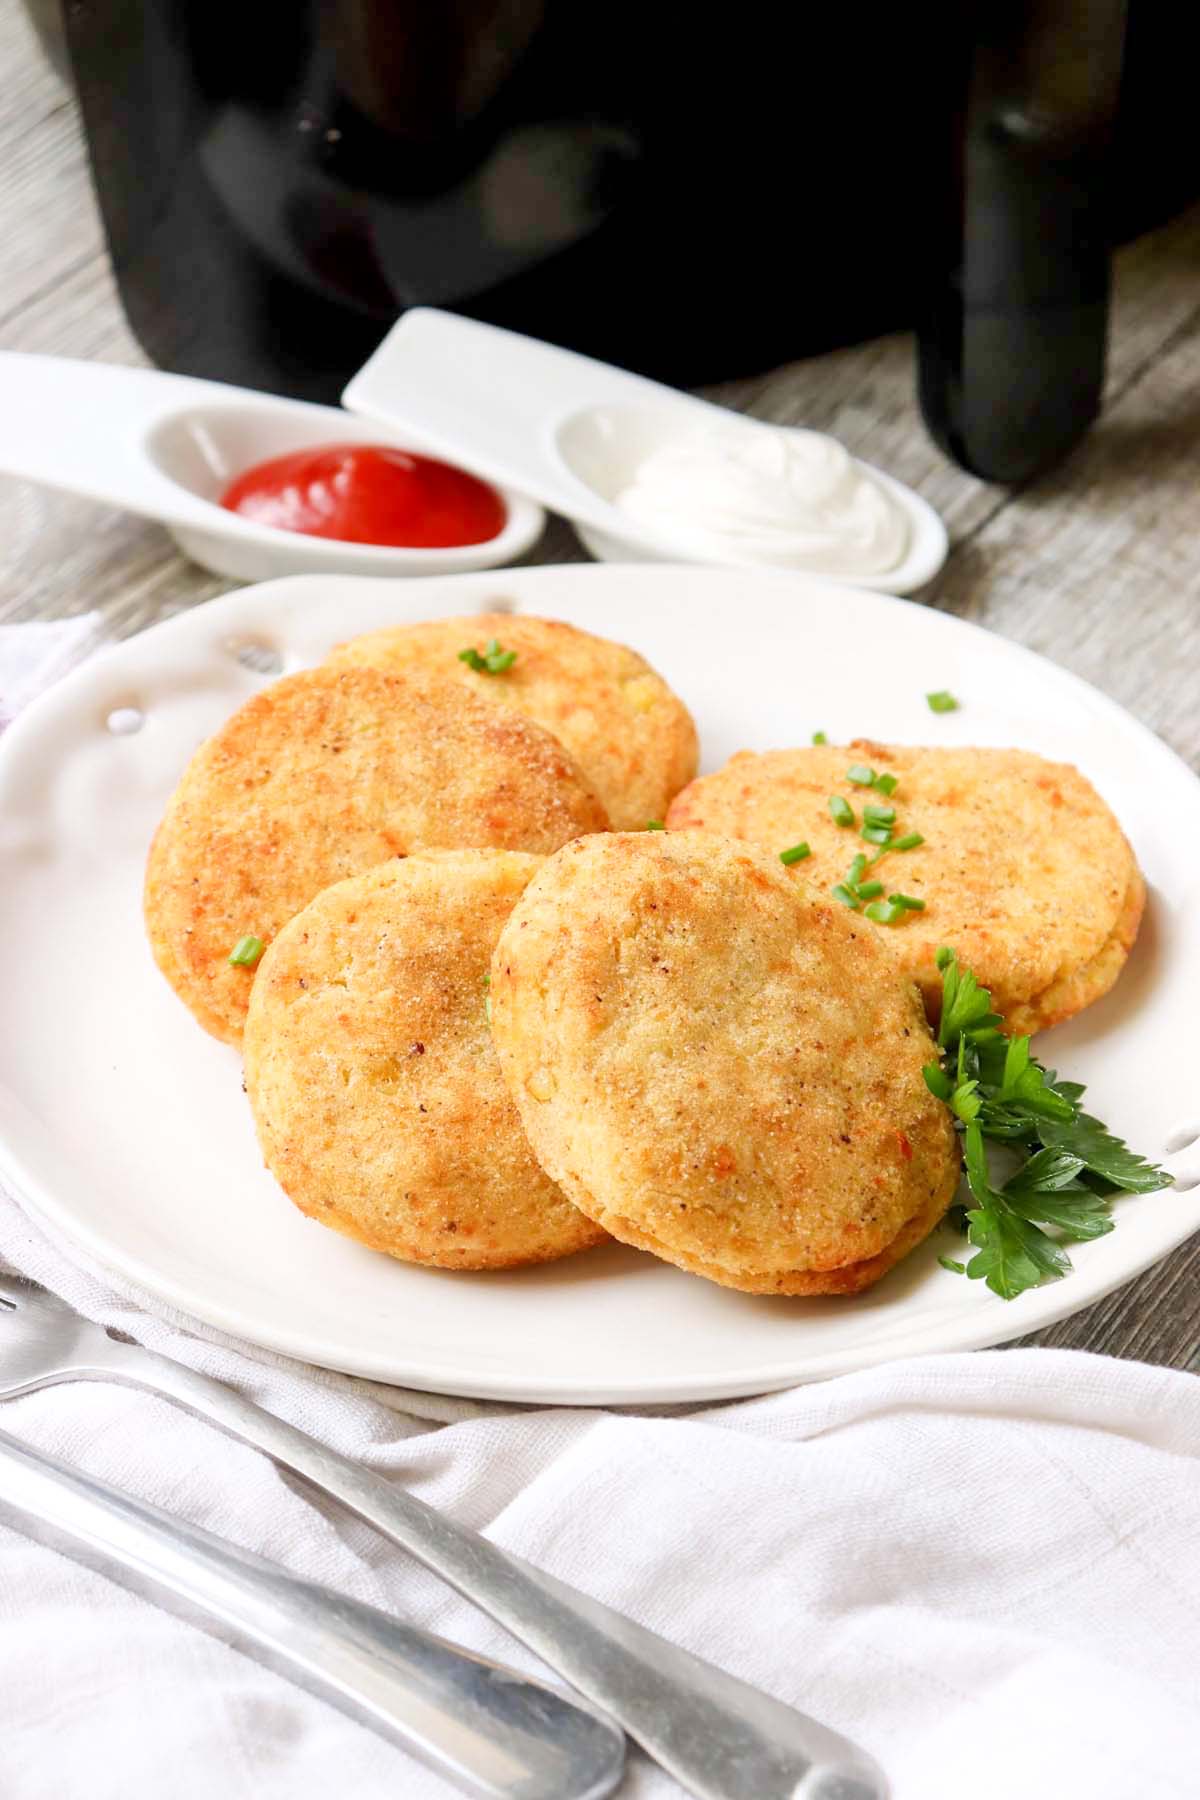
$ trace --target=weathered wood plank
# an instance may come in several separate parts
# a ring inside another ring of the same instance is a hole
[[[0,106],[0,166],[3,170],[3,240],[0,246],[0,330],[31,306],[53,307],[56,288],[63,278],[99,252],[103,236],[88,180],[80,129],[69,94],[42,58],[31,31],[11,0],[0,7],[0,67],[5,71],[5,103]]]
[[[1025,643],[1094,682],[1161,734],[1182,755],[1200,767],[1200,718],[1195,685],[1200,666],[1200,533],[1197,529],[1200,457],[1200,319],[1193,316],[1119,394],[1089,438],[1065,465],[1002,508],[953,558],[933,588],[932,602]]]

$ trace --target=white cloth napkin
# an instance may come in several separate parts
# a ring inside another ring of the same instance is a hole
[[[97,647],[101,640],[102,617],[93,611],[67,620],[34,622],[0,627],[0,730],[16,716],[23,706]]]
[[[1193,1800],[1200,1795],[1200,1385],[1190,1376],[1066,1352],[1016,1351],[922,1358],[753,1401],[671,1416],[496,1407],[393,1390],[324,1373],[222,1340],[87,1271],[0,1194],[0,1262],[36,1277],[84,1312],[222,1380],[509,1547],[702,1655],[817,1715],[867,1746],[890,1773],[895,1800]],[[440,1800],[449,1790],[381,1740],[193,1628],[12,1532],[0,1532],[0,1788],[4,1800],[250,1800]],[[27,1396],[0,1409],[0,1427],[287,1565],[523,1668],[537,1665],[504,1633],[365,1527],[313,1498],[259,1457],[153,1397],[114,1387],[78,1386]],[[632,1755],[624,1800],[665,1800],[679,1790],[641,1757]]]

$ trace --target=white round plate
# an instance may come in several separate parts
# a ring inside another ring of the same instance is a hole
[[[0,1169],[32,1209],[82,1252],[176,1308],[256,1344],[340,1370],[431,1390],[519,1400],[594,1403],[685,1401],[762,1391],[914,1353],[988,1345],[1047,1324],[1101,1296],[1164,1254],[1200,1224],[1195,1196],[1181,1188],[1117,1203],[1118,1229],[1072,1251],[1073,1275],[1007,1303],[937,1265],[962,1242],[946,1228],[863,1297],[813,1301],[741,1296],[618,1245],[521,1273],[462,1275],[408,1267],[305,1221],[261,1167],[235,1052],[204,1035],[155,970],[141,929],[140,886],[149,837],[193,748],[266,679],[237,658],[247,645],[275,652],[285,672],[317,661],[344,636],[405,620],[506,606],[562,618],[637,646],[695,709],[707,769],[738,749],[806,743],[814,730],[911,742],[1017,744],[1078,764],[1125,823],[1152,890],[1147,920],[1130,964],[1111,996],[1038,1043],[1044,1059],[1088,1085],[1091,1107],[1141,1152],[1157,1159],[1200,1124],[1193,1013],[1200,980],[1200,783],[1157,739],[1097,692],[1025,650],[929,609],[810,578],[659,566],[570,567],[399,581],[306,576],[253,587],[196,608],[94,659],[45,696],[0,740]],[[933,716],[923,695],[946,687],[961,699],[960,712]],[[1200,1177],[1200,1148],[1167,1159],[1183,1183]],[[106,723],[116,710],[142,712],[143,729],[121,736]]]

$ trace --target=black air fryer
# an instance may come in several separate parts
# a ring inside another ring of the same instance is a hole
[[[724,11],[602,0],[66,0],[67,37],[109,242],[126,313],[151,358],[175,370],[330,402],[407,305],[445,306],[686,386],[749,373],[906,324],[922,327],[922,397],[932,429],[952,456],[990,478],[1018,480],[1063,452],[1094,414],[1103,370],[1109,239],[1166,214],[1200,187],[1200,155],[1186,125],[1200,26],[1184,8],[1126,0],[999,0],[911,9],[862,0],[854,7],[785,6],[754,0]]]

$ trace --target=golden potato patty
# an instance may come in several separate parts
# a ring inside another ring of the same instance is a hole
[[[378,631],[349,641],[332,654],[333,665],[367,664],[393,670],[417,669],[458,679],[486,701],[505,706],[531,718],[559,739],[594,787],[616,829],[638,829],[664,818],[669,801],[697,771],[697,735],[689,711],[650,665],[635,651],[559,621],[497,613],[437,620]],[[496,675],[475,671],[458,658],[466,647],[482,652],[493,638],[517,657],[510,667]]]
[[[472,846],[551,851],[580,833],[606,829],[604,808],[559,743],[529,719],[479,702],[454,682],[436,682],[365,668],[314,669],[282,679],[254,696],[195,754],[169,804],[150,851],[144,897],[148,934],[159,967],[201,1023],[217,1037],[239,1042],[253,974],[228,962],[230,951],[243,934],[268,942],[319,891],[333,882],[415,848]]]
[[[492,964],[493,1033],[504,1073],[541,1166],[580,1208],[613,1235],[713,1280],[746,1291],[791,1294],[856,1291],[874,1281],[935,1226],[955,1192],[960,1158],[949,1112],[925,1087],[921,1065],[937,1056],[916,989],[897,969],[882,938],[828,897],[795,882],[771,855],[711,833],[619,834],[581,839],[553,856],[533,879],[502,931]]]
[[[1129,845],[1109,808],[1077,769],[1016,749],[907,747],[857,740],[849,745],[737,754],[717,773],[698,779],[680,794],[668,813],[671,828],[706,828],[746,840],[776,854],[804,840],[813,854],[793,867],[796,877],[827,892],[843,880],[856,852],[874,856],[879,846],[860,840],[864,805],[894,807],[896,835],[918,832],[925,841],[913,850],[887,853],[867,876],[927,903],[895,925],[863,926],[884,932],[902,965],[919,984],[933,1018],[940,1007],[941,982],[934,960],[937,947],[948,944],[991,992],[1010,1032],[1031,1033],[1066,1019],[1105,993],[1117,978],[1136,937],[1145,899],[1144,885]],[[847,770],[858,764],[899,778],[890,798],[847,781]],[[843,796],[855,810],[855,826],[840,828],[829,812],[830,796]]]
[[[498,1067],[486,1020],[486,972],[502,924],[541,859],[502,851],[468,850],[417,854],[330,886],[286,925],[266,954],[253,987],[245,1034],[245,1080],[265,1160],[290,1198],[308,1216],[397,1258],[452,1269],[497,1268],[554,1259],[598,1242],[605,1235],[564,1198],[533,1157]]]

